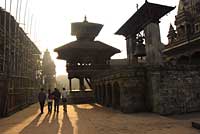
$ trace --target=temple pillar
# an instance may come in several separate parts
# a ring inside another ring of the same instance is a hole
[[[94,86],[94,90],[93,88],[95,100],[97,103],[97,86]]]
[[[80,91],[84,91],[84,78],[79,78],[79,85]]]
[[[96,100],[98,104],[100,102],[99,97],[100,99],[99,87],[97,89],[97,100]]]
[[[137,59],[134,55],[134,54],[136,47],[136,36],[134,35],[135,36],[130,36],[126,38],[127,53],[128,64],[136,64],[137,63]]]
[[[144,29],[145,36],[146,50],[146,60],[148,64],[155,65],[161,65],[163,64],[162,53],[163,48],[164,50],[164,46],[161,42],[160,33],[159,23],[158,22],[156,23],[151,23],[147,25]]]
[[[108,108],[109,104],[109,98],[108,89],[106,87],[105,92],[105,106],[107,106]]]
[[[70,93],[72,90],[72,80],[73,79],[69,78],[69,87]]]
[[[99,101],[97,101],[100,105],[101,99],[101,86],[98,86],[98,90],[97,95],[98,93],[97,98],[97,100]]]
[[[112,87],[112,100],[111,105],[112,103],[112,108],[115,108],[115,103],[116,101],[114,89]]]
[[[103,87],[102,85],[100,90],[101,92],[101,99],[100,104],[103,105],[104,103],[104,92]]]

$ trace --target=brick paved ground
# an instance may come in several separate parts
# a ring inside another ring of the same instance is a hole
[[[200,121],[200,113],[196,113],[184,115],[163,117],[155,114],[147,113],[127,114],[123,114],[119,112],[108,108],[104,108],[100,106],[95,104],[91,105],[90,104],[78,105],[72,105],[68,106],[68,113],[64,113],[61,106],[60,108],[60,112],[58,113],[47,114],[47,110],[45,106],[45,113],[41,115],[39,114],[38,103],[31,106],[7,118],[0,119],[0,134],[199,134],[200,131],[196,130],[191,127],[191,121]]]

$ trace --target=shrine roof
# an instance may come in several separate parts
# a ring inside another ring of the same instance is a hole
[[[109,55],[113,55],[117,53],[120,53],[120,50],[111,46],[108,45],[102,42],[98,41],[81,40],[78,40],[74,41],[62,46],[55,49],[54,50],[55,52],[62,53],[68,53],[70,56],[70,54],[74,55],[74,52],[83,52],[90,53],[90,52],[92,53],[97,52],[109,53]],[[97,53],[97,54],[98,55],[100,53]]]
[[[172,7],[158,4],[152,3],[150,3],[146,1],[138,11],[129,18],[125,24],[121,26],[121,27],[115,34],[127,36],[132,34],[136,34],[142,30],[145,26],[152,22],[158,22],[160,18],[164,16],[166,14],[173,10],[176,7]]]
[[[85,37],[93,39],[98,35],[101,30],[103,26],[102,24],[95,23],[91,23],[87,21],[83,21],[85,22],[80,22],[72,23],[71,26],[71,35],[78,37],[76,38],[78,39],[84,37],[85,39]]]

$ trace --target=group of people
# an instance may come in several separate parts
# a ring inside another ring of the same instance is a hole
[[[64,87],[63,90],[60,92],[56,87],[53,92],[51,92],[50,88],[46,94],[43,88],[41,88],[41,90],[38,96],[38,98],[40,105],[41,114],[43,114],[44,104],[45,106],[45,102],[47,99],[48,108],[48,112],[50,113],[52,112],[52,108],[53,102],[54,100],[54,112],[57,112],[55,111],[59,112],[59,109],[60,99],[62,100],[63,108],[64,111],[67,112],[67,91]]]

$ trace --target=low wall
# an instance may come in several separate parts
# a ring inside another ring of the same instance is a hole
[[[106,97],[112,97],[112,102],[109,102],[112,104],[106,104],[115,108],[115,105],[117,105],[118,109],[125,113],[129,113],[145,111],[145,105],[146,79],[146,71],[144,67],[142,66],[137,67],[135,66],[113,66],[116,67],[109,70],[108,70],[103,73],[99,74],[92,78],[92,81],[93,87],[101,87],[100,90],[105,90],[103,91],[112,90],[112,95],[108,96],[105,96],[100,93],[99,95],[98,93],[96,100],[100,99],[101,104],[107,100],[110,100]],[[118,91],[115,90],[119,90],[120,95],[116,95]],[[109,88],[108,84],[109,85],[111,86]],[[120,102],[120,104],[117,103]]]
[[[93,91],[72,91],[72,93],[71,91],[69,95],[68,93],[67,99],[67,103],[70,104],[79,104],[90,103],[94,103],[94,95]]]
[[[101,87],[100,90],[107,91],[108,89],[112,89],[112,95],[106,97],[112,97],[115,102],[120,98],[120,108],[122,112],[129,113],[135,112],[146,111],[158,113],[162,115],[175,114],[185,113],[190,112],[200,111],[200,66],[126,66],[118,68],[118,67],[108,70],[103,73],[99,74],[93,78],[92,82],[95,87]],[[121,94],[115,97],[115,93],[116,89],[115,84],[116,82],[118,86]],[[100,94],[97,98],[101,101],[106,98],[105,96]],[[109,98],[105,99],[109,101]],[[105,85],[110,85],[110,87]]]
[[[200,111],[200,67],[198,66],[170,66],[165,67],[148,67],[147,69],[148,93],[146,96],[147,104],[148,109],[153,111],[154,112],[164,115],[173,114],[177,114],[191,112]]]

